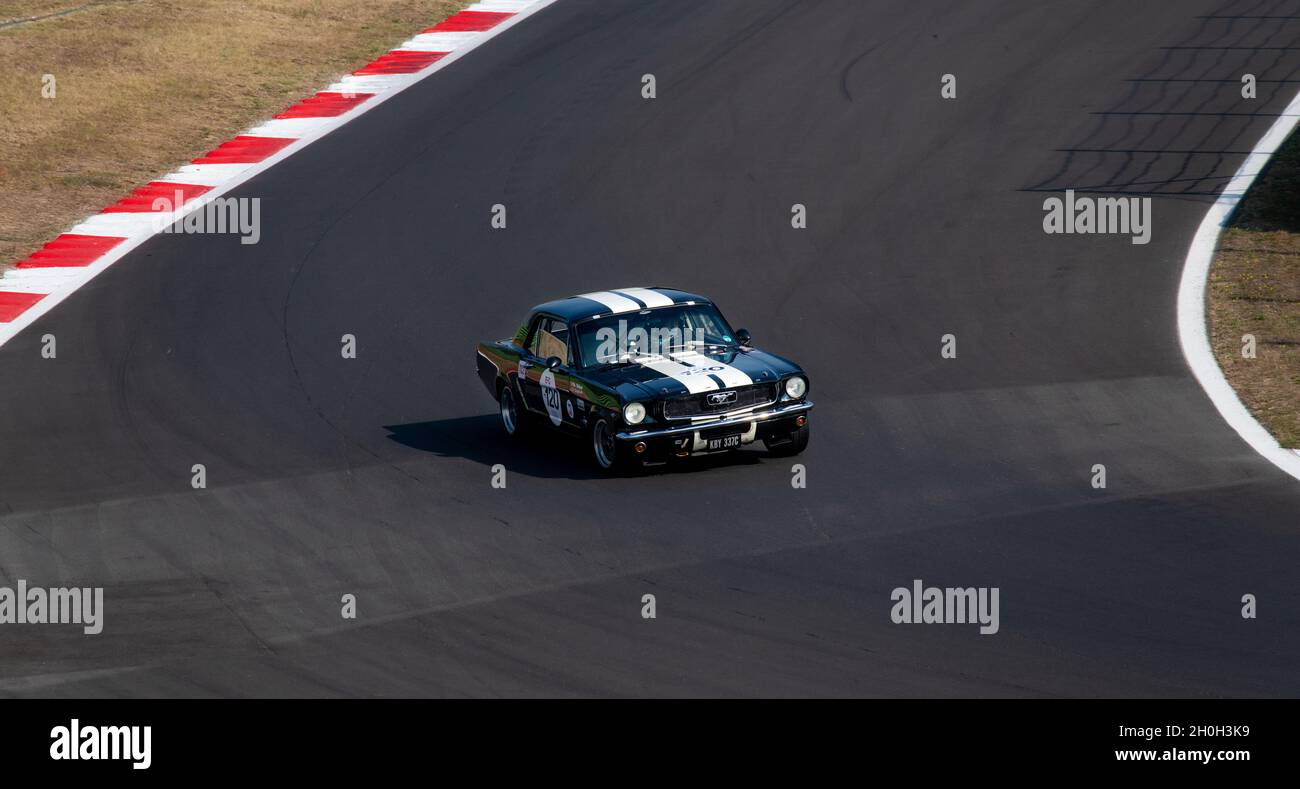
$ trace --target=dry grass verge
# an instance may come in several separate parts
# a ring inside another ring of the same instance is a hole
[[[1222,236],[1210,274],[1207,297],[1211,341],[1218,363],[1248,409],[1285,447],[1300,448],[1300,136],[1294,135],[1281,147],[1255,183]],[[1246,334],[1255,338],[1255,359],[1244,356]]]
[[[244,0],[0,1],[0,187],[0,269],[10,265],[74,223],[331,82],[468,4],[462,0]],[[42,97],[45,74],[54,75],[55,98]],[[6,21],[58,13],[42,20],[4,26]]]

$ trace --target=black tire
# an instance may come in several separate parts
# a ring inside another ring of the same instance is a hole
[[[771,455],[775,457],[787,457],[799,455],[807,448],[810,435],[810,423],[805,423],[805,425],[788,434],[788,439],[764,439],[764,443]]]
[[[625,474],[640,465],[629,457],[627,447],[621,445],[615,437],[617,430],[616,425],[607,417],[599,417],[593,420],[588,431],[588,443],[591,460],[597,469],[605,473],[614,475]]]
[[[502,387],[499,397],[499,411],[504,431],[512,438],[519,438],[527,434],[530,424],[528,415],[520,403],[513,386],[508,383]]]

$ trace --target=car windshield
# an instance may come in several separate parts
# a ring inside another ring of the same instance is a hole
[[[733,332],[716,308],[709,304],[676,305],[608,316],[579,323],[575,327],[582,364],[587,367],[631,361],[638,357],[690,350],[706,351],[717,348],[731,348],[734,344]]]

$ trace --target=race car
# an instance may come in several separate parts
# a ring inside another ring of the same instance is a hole
[[[748,330],[733,330],[713,302],[702,296],[674,289],[637,287],[587,293],[537,305],[512,338],[478,345],[476,366],[480,379],[498,403],[502,427],[513,438],[539,427],[569,432],[584,437],[594,466],[606,471],[625,471],[674,459],[731,451],[760,440],[774,457],[803,453],[809,442],[809,378],[796,363],[753,347]]]

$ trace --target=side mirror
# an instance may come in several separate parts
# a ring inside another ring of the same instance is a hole
[[[746,329],[743,328],[736,331],[736,338],[740,345],[747,347],[750,346],[751,340],[751,333]]]
[[[545,367],[552,370],[562,365],[562,360],[556,356],[550,356],[545,361]]]

